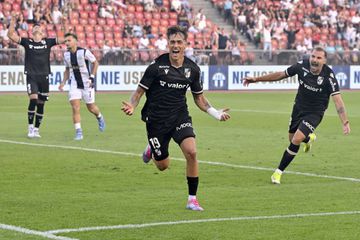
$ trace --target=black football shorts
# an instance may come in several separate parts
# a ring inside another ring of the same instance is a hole
[[[36,75],[28,74],[26,75],[27,87],[27,91],[29,95],[34,94],[38,94],[38,97],[40,100],[47,101],[49,96],[49,80],[48,75]]]
[[[294,106],[290,121],[289,128],[289,133],[295,133],[298,128],[305,136],[307,136],[311,133],[313,133],[322,120],[324,114],[321,112],[303,112],[298,109]]]
[[[183,140],[189,137],[196,137],[192,125],[192,120],[190,116],[186,116],[178,121],[171,127],[165,128],[163,124],[159,124],[152,122],[151,123],[147,122],[146,124],[148,139],[148,141],[151,147],[153,155],[155,160],[160,161],[166,159],[169,155],[168,149],[171,138],[176,142],[179,146]]]

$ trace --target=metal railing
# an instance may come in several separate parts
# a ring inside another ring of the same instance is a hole
[[[195,49],[187,55],[193,60],[200,65],[290,65],[295,63],[299,60],[308,57],[308,54],[303,53],[291,50],[280,50],[272,51],[270,54],[261,50],[247,51],[240,51],[240,54],[233,54],[232,51],[220,50],[199,50]],[[100,49],[91,49],[92,53],[96,56],[101,65],[147,65],[158,56],[165,52],[152,49],[137,50],[137,49],[104,50]],[[328,65],[360,65],[360,51],[340,51],[333,53],[328,53]],[[20,65],[24,64],[24,49],[21,48],[17,49],[0,49],[0,65]],[[63,65],[63,54],[65,50],[60,50],[52,49],[50,59],[52,65]]]

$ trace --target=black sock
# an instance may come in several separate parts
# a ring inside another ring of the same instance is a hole
[[[278,168],[279,169],[282,171],[284,171],[287,166],[289,165],[296,155],[299,149],[300,145],[295,145],[292,143],[290,143],[289,147],[286,149],[284,153]]]
[[[39,128],[40,125],[43,118],[44,109],[44,105],[43,103],[41,104],[37,104],[37,108],[35,122],[35,128]]]
[[[310,137],[308,135],[303,141],[304,143],[308,143],[310,139]]]
[[[196,196],[199,180],[199,178],[197,177],[187,177],[187,181],[188,185],[189,195],[191,195]]]
[[[28,107],[28,124],[33,124],[35,112],[35,108],[37,104],[37,99],[30,99]]]

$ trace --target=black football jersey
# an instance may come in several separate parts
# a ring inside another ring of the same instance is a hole
[[[327,109],[329,101],[329,97],[340,93],[338,81],[335,77],[334,73],[330,67],[326,65],[324,65],[319,75],[313,75],[310,71],[310,64],[309,60],[305,60],[293,65],[286,69],[287,76],[291,76],[298,75],[299,86],[297,94],[295,99],[295,103],[301,111],[310,112],[323,112]]]
[[[200,77],[200,68],[191,60],[185,57],[185,59],[182,67],[176,68],[170,65],[169,54],[163,54],[148,66],[139,84],[139,86],[146,90],[146,102],[142,110],[142,120],[147,121],[153,121],[157,123],[164,123],[173,124],[177,119],[189,114],[186,102],[186,93],[189,86],[193,94],[200,94],[204,91]]]
[[[46,75],[50,74],[50,55],[51,47],[57,44],[56,38],[47,38],[43,39],[39,42],[32,41],[34,39],[25,38],[21,38],[20,43],[25,49],[25,74]]]

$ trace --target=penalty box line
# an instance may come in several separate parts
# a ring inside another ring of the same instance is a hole
[[[342,212],[331,212],[311,213],[295,214],[283,215],[261,216],[247,216],[241,217],[219,218],[202,219],[190,220],[185,220],[164,222],[160,222],[137,224],[114,225],[112,226],[102,226],[88,227],[68,229],[60,229],[47,231],[46,233],[56,234],[61,233],[79,232],[94,231],[106,230],[127,229],[144,228],[160,226],[176,225],[185,224],[205,223],[214,222],[237,221],[257,220],[280,219],[298,218],[311,217],[336,216],[334,215],[355,215],[360,214],[360,211],[344,211]]]
[[[11,144],[31,146],[42,147],[62,149],[73,150],[77,150],[90,152],[103,153],[128,156],[140,157],[143,155],[127,152],[115,151],[89,148],[77,147],[73,146],[57,145],[46,144],[34,143],[15,141],[3,139],[0,139],[0,142],[5,143]],[[360,182],[360,178],[347,177],[327,175],[311,173],[304,172],[290,171],[286,171],[287,174],[301,175],[306,176],[322,178],[341,180],[353,182]],[[274,169],[272,168],[260,167],[243,165],[223,163],[224,162],[216,162],[199,160],[198,159],[199,163],[210,165],[228,167],[246,169],[258,170],[267,171],[274,171]],[[183,162],[187,160],[180,158],[173,157],[170,159]]]

